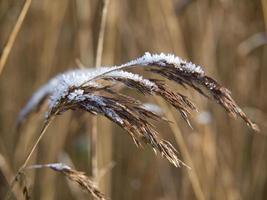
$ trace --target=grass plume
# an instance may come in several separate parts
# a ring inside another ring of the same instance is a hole
[[[159,135],[151,124],[149,119],[158,120],[162,119],[157,114],[145,109],[139,101],[131,97],[117,93],[112,87],[116,82],[120,82],[129,87],[137,89],[140,93],[153,95],[156,94],[160,96],[177,109],[190,126],[189,115],[191,110],[196,110],[196,108],[187,97],[174,91],[162,81],[155,79],[146,79],[139,75],[124,71],[132,67],[141,66],[148,70],[184,86],[189,86],[205,96],[212,96],[214,100],[224,108],[227,112],[233,116],[240,116],[247,124],[251,128],[258,131],[258,127],[252,122],[248,118],[231,97],[229,91],[218,83],[213,79],[205,75],[204,70],[199,66],[183,60],[173,55],[156,54],[147,53],[141,57],[121,65],[108,68],[104,67],[93,70],[76,70],[67,72],[57,76],[51,80],[33,95],[29,102],[19,116],[18,122],[21,123],[26,117],[29,114],[41,104],[46,97],[50,97],[50,105],[46,120],[51,118],[68,110],[83,110],[93,114],[99,114],[103,115],[127,131],[135,143],[139,148],[143,142],[150,145],[154,151],[157,151],[170,162],[176,166],[185,165],[178,157],[175,148],[168,142],[160,138]]]

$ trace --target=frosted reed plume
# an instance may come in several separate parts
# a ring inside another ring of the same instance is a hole
[[[46,118],[47,120],[56,115],[64,112],[68,110],[83,110],[93,114],[98,114],[103,115],[127,131],[137,146],[142,146],[142,143],[148,144],[153,148],[155,152],[160,152],[163,157],[167,158],[170,162],[176,166],[185,165],[177,156],[177,152],[173,146],[168,142],[161,139],[151,123],[151,119],[157,121],[162,119],[162,117],[144,107],[142,103],[132,97],[121,94],[115,91],[113,85],[119,82],[144,94],[153,95],[159,95],[171,105],[178,110],[187,123],[190,125],[189,117],[191,111],[196,109],[193,103],[185,96],[173,90],[161,80],[153,79],[146,79],[140,75],[124,71],[125,70],[134,67],[142,67],[151,72],[155,73],[184,86],[189,86],[205,96],[215,100],[219,104],[231,115],[235,117],[240,116],[253,130],[258,130],[257,125],[250,121],[243,111],[239,107],[232,98],[229,91],[218,83],[213,79],[205,75],[204,71],[201,67],[190,62],[187,62],[173,55],[155,54],[145,53],[145,55],[127,63],[117,66],[107,67],[103,67],[96,69],[86,69],[69,71],[59,75],[52,79],[35,93],[21,112],[18,119],[18,125],[32,112],[37,109],[43,103],[46,98],[49,98],[49,109]]]
[[[93,199],[101,200],[105,200],[104,194],[97,189],[97,188],[88,176],[86,176],[84,172],[78,171],[73,169],[67,165],[66,165],[62,163],[50,163],[52,164],[34,165],[27,167],[27,169],[32,169],[49,168],[57,172],[59,172],[69,179],[70,180],[76,183],[84,190],[85,190],[95,198]]]

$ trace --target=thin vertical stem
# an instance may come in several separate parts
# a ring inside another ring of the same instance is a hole
[[[109,0],[104,0],[103,3],[104,3],[102,11],[101,21],[99,34],[98,39],[96,55],[96,60],[95,64],[96,68],[100,67],[101,65],[102,60],[103,48],[104,39],[106,23]],[[94,117],[92,119],[92,144],[91,142],[92,150],[91,148],[92,154],[92,175],[94,180],[98,180],[98,150],[97,142],[98,144],[97,131],[97,119],[98,118]]]
[[[51,123],[53,119],[54,118],[50,118],[50,119],[46,121],[42,129],[38,138],[35,143],[31,149],[31,150],[25,160],[21,168],[22,169],[24,169],[27,165],[32,155],[40,142],[44,135],[47,129]]]
[[[107,18],[107,13],[109,2],[109,0],[103,0],[104,5],[103,6],[101,21],[99,34],[97,47],[96,60],[96,64],[95,62],[96,67],[100,67],[101,66],[103,50],[103,46],[104,40],[105,30]]]
[[[199,200],[203,200],[205,199],[203,191],[200,185],[200,182],[196,172],[195,169],[193,161],[191,157],[185,141],[178,124],[177,123],[175,118],[171,110],[168,110],[165,114],[168,120],[172,122],[174,124],[173,125],[169,127],[172,129],[172,133],[173,132],[177,143],[180,149],[182,155],[186,164],[191,167],[191,170],[186,170],[189,176],[190,181],[192,185],[193,190],[197,199]],[[156,100],[161,107],[167,107],[167,105],[165,102],[158,98],[156,98]]]
[[[6,63],[8,57],[14,44],[16,38],[18,33],[19,32],[23,22],[31,4],[31,1],[33,0],[25,0],[25,2],[20,14],[13,29],[3,50],[2,57],[1,55],[0,62],[0,76],[2,72]]]

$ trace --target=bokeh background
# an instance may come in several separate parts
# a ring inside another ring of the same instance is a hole
[[[232,91],[233,96],[249,117],[259,124],[262,134],[253,133],[241,120],[235,120],[227,115],[222,108],[194,92],[175,86],[180,91],[188,95],[199,108],[199,112],[192,115],[193,130],[185,124],[175,110],[160,104],[163,110],[175,123],[162,123],[156,124],[157,129],[165,139],[171,140],[180,152],[180,157],[191,166],[192,170],[172,167],[165,159],[155,155],[149,148],[137,149],[128,135],[118,127],[102,117],[98,117],[98,139],[97,143],[98,153],[99,187],[110,198],[116,200],[156,199],[161,200],[186,199],[267,199],[267,140],[266,134],[267,108],[267,34],[267,0],[110,0],[108,5],[103,50],[102,65],[119,64],[142,55],[146,51],[157,53],[161,52],[172,53],[203,66],[206,72]],[[79,63],[94,68],[103,6],[103,0],[33,0],[13,46],[4,69],[0,75],[0,188],[1,200],[15,172],[23,161],[37,137],[44,120],[45,106],[37,113],[33,115],[24,123],[19,132],[16,131],[16,117],[33,92],[53,76],[68,69],[78,68]],[[91,136],[92,118],[90,114],[70,111],[57,117],[48,130],[30,163],[45,163],[62,162],[72,165],[77,169],[92,175]],[[33,199],[88,199],[87,195],[59,174],[47,169],[27,172],[27,182]],[[0,51],[2,52],[24,3],[20,0],[0,0]],[[132,90],[121,88],[126,93],[134,96],[145,102],[160,103],[158,99],[139,95]],[[138,70],[146,77],[152,78],[150,74]]]

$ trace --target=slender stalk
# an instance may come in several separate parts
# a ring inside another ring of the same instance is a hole
[[[100,67],[101,65],[103,52],[103,48],[104,40],[105,30],[107,18],[107,13],[109,2],[109,0],[103,0],[104,5],[103,6],[101,21],[99,34],[97,47],[96,60],[96,67]]]
[[[191,170],[186,170],[189,176],[190,181],[192,185],[193,190],[197,199],[199,200],[203,200],[205,199],[203,191],[201,188],[199,179],[196,173],[193,161],[191,157],[188,149],[183,136],[179,127],[173,114],[169,109],[165,114],[166,114],[167,119],[173,123],[173,125],[169,127],[171,128],[179,147],[185,163],[190,166]],[[166,108],[168,107],[166,103],[160,99],[158,98],[156,98],[156,100],[161,107]]]
[[[108,8],[109,0],[103,0],[104,5],[103,6],[101,20],[100,29],[98,39],[96,55],[96,59],[95,64],[96,68],[100,67],[101,65],[103,52],[103,48],[105,31],[107,16],[107,12]],[[98,147],[97,142],[98,144],[97,133],[97,117],[93,117],[92,120],[92,139],[91,143],[92,149],[91,148],[92,154],[92,176],[94,180],[98,180]]]
[[[1,55],[0,62],[0,76],[3,70],[9,55],[13,46],[18,33],[20,30],[23,22],[31,4],[32,0],[25,0],[25,2],[20,14],[13,29],[3,50],[2,57]]]
[[[32,148],[30,152],[26,158],[21,168],[24,169],[27,165],[32,155],[40,142],[44,135],[47,129],[51,123],[53,119],[54,118],[50,118],[50,119],[46,121],[42,129],[38,138]]]
[[[49,118],[45,123],[41,130],[40,134],[30,151],[25,160],[17,172],[15,176],[10,185],[10,187],[5,199],[7,200],[10,199],[11,192],[14,187],[16,183],[19,179],[20,176],[23,172],[27,166],[33,154],[37,147],[44,135],[47,129],[53,120],[54,119],[54,115],[53,117]]]
[[[94,181],[98,179],[98,159],[97,161],[98,156],[98,152],[97,147],[98,149],[97,140],[98,140],[97,133],[97,118],[98,117],[94,116],[92,118],[91,136],[91,153],[92,169],[92,177]]]

